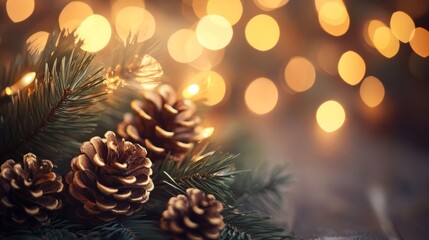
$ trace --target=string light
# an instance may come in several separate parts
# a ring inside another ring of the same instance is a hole
[[[183,90],[182,94],[184,98],[191,98],[196,95],[200,92],[200,88],[198,84],[192,84],[190,85],[186,88]]]
[[[4,89],[1,94],[1,97],[8,96],[15,94],[19,91],[23,89],[33,82],[35,80],[36,74],[35,72],[30,72],[26,74],[18,81],[18,82]]]
[[[201,133],[201,137],[204,139],[208,138],[213,135],[215,129],[213,128],[215,127],[210,127],[203,129]]]

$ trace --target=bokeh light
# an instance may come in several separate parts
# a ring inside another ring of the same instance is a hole
[[[194,83],[193,83],[183,90],[182,95],[185,98],[191,98],[199,93],[200,89],[199,85]]]
[[[347,83],[351,85],[355,85],[359,83],[361,81],[365,74],[366,68],[365,62],[364,61],[360,55],[353,51],[346,51],[341,57],[338,63],[338,72],[341,78]]]
[[[78,28],[79,25],[84,19],[93,14],[93,11],[91,7],[87,4],[83,2],[77,1],[72,1],[65,6],[61,12],[58,20],[60,29],[67,29],[68,31],[72,31]]]
[[[196,96],[204,100],[203,103],[209,106],[213,106],[220,103],[224,99],[226,92],[226,84],[224,78],[218,73],[214,71],[203,71],[193,76],[189,81],[189,85],[184,89],[182,93],[184,97],[189,98]]]
[[[310,61],[305,58],[301,57],[293,57],[288,63],[285,69],[284,74],[287,85],[295,92],[302,92],[307,90],[312,87],[315,81],[316,77],[316,73],[315,69],[313,65]]]
[[[266,51],[274,47],[277,43],[279,39],[280,33],[280,29],[275,19],[269,16],[264,14],[260,14],[252,18],[247,24],[245,30],[245,34],[247,42],[254,48],[260,51]]]
[[[426,57],[429,56],[429,31],[421,27],[419,27],[415,29],[414,35],[410,42],[411,47],[415,53],[422,57]]]
[[[180,29],[171,35],[168,40],[167,45],[168,51],[171,57],[178,62],[184,63],[188,63],[193,61],[199,57],[202,54],[203,48],[198,41],[196,35],[194,31],[190,29]]]
[[[141,8],[145,8],[145,4],[143,0],[111,0],[112,4],[111,10],[111,14],[112,16],[116,16],[121,10],[127,7],[132,7],[130,6]]]
[[[253,112],[260,115],[266,114],[273,110],[277,103],[278,99],[278,92],[277,88],[273,82],[269,79],[261,77],[257,79],[250,83],[246,90],[245,95],[245,102],[248,108]]]
[[[196,32],[197,38],[201,45],[211,50],[218,50],[223,48],[227,46],[230,42],[233,36],[233,32],[231,24],[224,17],[217,15],[207,15],[201,19],[198,23],[196,28]]]
[[[318,16],[319,22],[323,30],[328,33],[334,36],[339,36],[344,35],[347,31],[349,27],[350,23],[350,19],[346,7],[342,1],[326,1],[321,3],[320,7],[318,11]],[[318,6],[317,4],[316,2],[316,6]]]
[[[373,76],[367,76],[362,82],[360,86],[360,91],[359,91],[362,101],[368,106],[372,108],[375,107],[381,103],[384,98],[385,94],[385,90],[383,85],[381,81],[377,78]]]
[[[192,0],[192,7],[195,14],[198,18],[202,18],[207,15],[207,8],[208,0]]]
[[[380,27],[386,26],[382,21],[378,20],[372,20],[368,22],[367,22],[364,33],[364,37],[367,44],[373,47],[374,47],[374,43],[373,45],[374,39],[374,35],[376,30]]]
[[[344,124],[346,115],[344,109],[341,104],[336,101],[332,100],[329,100],[320,105],[317,111],[316,115],[316,119],[318,124],[321,129],[328,133],[333,132],[337,130]]]
[[[35,7],[35,1],[33,0],[7,0],[6,3],[6,10],[9,17],[15,23],[23,21],[29,17],[33,12]]]
[[[384,56],[388,58],[391,58],[396,55],[399,50],[400,44],[398,39],[394,36],[392,32],[389,28],[385,26],[381,26],[376,29],[374,35],[373,39],[373,43],[376,49]]]
[[[207,4],[207,14],[212,15],[219,15],[223,17],[229,21],[231,25],[233,25],[237,23],[241,17],[243,12],[243,8],[242,4],[240,0],[209,0]]]
[[[96,52],[101,50],[107,45],[110,40],[112,32],[110,25],[107,19],[100,15],[94,14],[84,19],[76,31],[78,38],[83,40],[84,42],[81,48],[88,52]]]
[[[262,10],[266,11],[270,11],[276,9],[285,5],[290,0],[254,0],[255,5],[258,7]]]
[[[413,35],[414,34],[415,26],[413,19],[407,14],[406,13],[401,11],[396,11],[398,12],[393,13],[390,20],[390,27],[393,34],[396,38],[402,42],[406,43],[409,42]]]
[[[203,49],[201,55],[195,60],[189,63],[191,66],[195,68],[203,71],[210,70],[220,64],[224,58],[225,50],[224,48],[219,50],[211,50],[204,48]]]
[[[150,38],[154,35],[156,26],[155,20],[151,13],[144,8],[131,6],[132,7],[126,7],[119,11],[116,17],[115,28],[116,26],[116,31],[121,39],[125,42],[129,35],[133,36],[138,34],[137,39],[138,43],[144,41]]]
[[[45,31],[40,31],[33,34],[26,40],[26,44],[28,45],[28,51],[31,52],[40,52],[45,48],[49,35],[49,33]]]

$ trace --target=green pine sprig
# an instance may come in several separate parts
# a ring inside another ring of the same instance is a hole
[[[73,50],[69,57],[64,57],[60,62],[55,60],[52,66],[46,64],[42,82],[36,85],[31,92],[22,91],[13,97],[12,101],[3,105],[0,111],[0,155],[4,161],[5,157],[19,157],[28,152],[34,152],[41,157],[56,161],[64,159],[77,151],[80,144],[79,137],[83,134],[91,133],[97,125],[97,118],[99,109],[93,107],[105,98],[106,91],[103,85],[104,78],[100,74],[100,69],[94,69],[91,65],[94,56],[75,54]]]
[[[265,216],[256,211],[240,212],[239,210],[230,208],[231,209],[225,209],[222,213],[223,217],[224,215],[225,229],[222,231],[220,239],[223,240],[236,240],[259,239],[270,239],[274,240],[285,239],[295,239],[291,235],[286,233],[284,228],[279,227],[274,224],[270,221],[270,217]]]
[[[233,194],[230,188],[235,175],[239,174],[242,171],[236,171],[234,168],[234,159],[238,155],[230,154],[226,154],[218,151],[198,161],[192,161],[190,156],[180,163],[173,162],[168,160],[156,162],[153,167],[154,172],[153,177],[154,183],[156,187],[153,195],[163,198],[164,200],[183,192],[188,188],[196,188],[208,193],[212,194],[219,200],[226,205],[228,205],[234,202]]]

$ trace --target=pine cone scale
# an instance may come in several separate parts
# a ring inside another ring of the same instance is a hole
[[[221,231],[224,227],[223,218],[220,213],[223,207],[221,203],[215,199],[213,195],[209,194],[208,195],[197,189],[187,189],[186,195],[178,195],[177,197],[173,197],[169,200],[167,208],[162,214],[160,226],[163,231],[171,232],[173,234],[179,239],[218,239]]]
[[[59,194],[63,189],[63,185],[61,177],[52,172],[53,164],[48,160],[39,160],[33,153],[29,153],[23,156],[22,162],[16,162],[11,159],[3,163],[1,167],[0,182],[0,211],[2,214],[2,221],[6,224],[43,224],[47,223],[54,211],[62,208],[62,202]]]
[[[153,188],[153,183],[150,177],[152,173],[150,159],[146,157],[147,153],[146,149],[137,144],[133,144],[124,140],[118,141],[113,132],[106,132],[105,138],[95,137],[88,142],[84,143],[81,148],[81,154],[72,160],[72,170],[67,176],[66,181],[69,185],[69,192],[76,203],[76,212],[78,217],[102,222],[114,220],[123,216],[128,216],[133,214],[142,208],[142,204],[148,201],[150,192]]]
[[[167,85],[162,85],[152,91],[146,92],[143,97],[143,101],[135,100],[131,101],[131,107],[134,113],[132,114],[125,114],[123,120],[118,126],[118,134],[125,138],[136,142],[146,147],[156,160],[164,160],[168,155],[170,160],[181,161],[189,150],[194,147],[197,142],[201,140],[200,134],[198,126],[202,120],[195,116],[196,107],[190,100],[178,99],[173,89]]]

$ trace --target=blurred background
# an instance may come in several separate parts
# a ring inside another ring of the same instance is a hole
[[[0,60],[6,66],[27,42],[31,51],[43,48],[49,33],[58,29],[75,30],[79,37],[85,40],[84,50],[95,53],[108,49],[113,44],[122,44],[130,33],[137,36],[138,42],[146,41],[151,55],[162,65],[166,82],[176,87],[183,97],[202,102],[208,109],[202,125],[209,128],[214,144],[227,151],[240,152],[243,159],[262,161],[267,166],[288,163],[288,171],[293,174],[294,182],[285,194],[284,210],[276,214],[275,218],[299,237],[306,239],[333,237],[379,239],[426,239],[429,234],[429,63],[429,0],[377,0],[353,1],[331,0],[145,0],[88,1],[46,0],[0,0]]]

